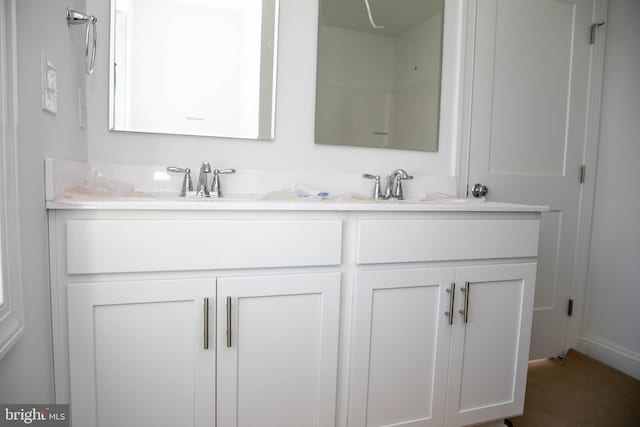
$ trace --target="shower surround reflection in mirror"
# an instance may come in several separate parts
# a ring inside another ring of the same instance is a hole
[[[438,140],[444,0],[320,0],[315,135],[316,143],[425,151],[437,151]]]
[[[255,139],[273,139],[274,125],[278,0],[111,0],[111,17],[110,130]]]

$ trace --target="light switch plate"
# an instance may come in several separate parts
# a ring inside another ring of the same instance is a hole
[[[53,114],[57,114],[57,103],[58,99],[57,80],[57,72],[54,66],[46,57],[43,52],[41,57],[42,63],[42,109],[47,112]]]

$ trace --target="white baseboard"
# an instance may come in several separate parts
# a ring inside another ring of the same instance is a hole
[[[579,340],[577,346],[577,350],[612,367],[640,380],[640,355],[634,352],[611,343],[596,337],[586,335],[582,335]]]

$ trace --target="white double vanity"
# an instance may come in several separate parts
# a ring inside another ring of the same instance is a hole
[[[84,198],[49,202],[51,267],[56,393],[58,403],[71,402],[73,426],[321,427],[408,426],[461,426],[502,419],[523,412],[541,211],[545,208],[477,201],[251,200]]]
[[[308,162],[295,165],[300,170],[246,172],[241,165],[203,163],[198,183],[217,167],[238,167],[238,173],[221,178],[230,193],[256,192],[264,196],[190,199],[190,168],[171,167],[186,178],[138,167],[148,184],[158,175],[164,197],[151,197],[99,179],[85,192],[55,197],[66,185],[67,174],[48,173],[50,254],[56,400],[71,405],[73,427],[363,427],[368,426],[456,427],[492,422],[523,413],[542,207],[423,196],[426,192],[460,194],[453,172],[432,171],[420,162],[415,178],[396,168],[394,190],[383,195],[402,197],[400,183],[405,180],[412,200],[367,200],[373,185],[380,191],[381,171],[330,172],[355,168],[329,164],[324,177],[314,176]],[[359,156],[348,150],[361,167],[399,166],[441,146],[441,163],[454,165],[469,99],[461,86],[467,84],[464,43],[473,46],[472,29],[464,27],[476,11],[464,1],[419,2],[421,7],[403,11],[405,23],[392,29],[393,17],[385,17],[384,7],[370,9],[369,3],[320,1],[319,6],[302,2],[285,3],[281,20],[284,35],[292,38],[292,28],[304,28],[298,10],[319,15],[318,36],[300,32],[302,51],[318,40],[316,92],[315,142],[320,144],[412,150],[417,155]],[[194,83],[196,97],[187,95],[193,72],[157,82],[165,73],[133,71],[134,62],[122,65],[125,54],[112,48],[109,100],[110,130],[259,139],[274,139],[278,2],[264,0],[262,18],[248,2],[244,7],[263,30],[251,32],[253,50],[240,53],[230,44],[231,59],[224,60],[208,40],[229,40],[229,36],[198,37],[208,43],[191,55],[181,54],[191,41],[162,44],[161,62],[150,64],[164,71],[179,63],[187,70],[206,70],[204,83]],[[156,49],[145,44],[161,41],[166,28],[143,21],[150,14],[130,12],[142,3],[112,1],[111,47],[126,45],[127,55]],[[296,156],[312,158],[318,153],[339,157],[337,148],[310,149],[311,118],[298,115],[298,103],[314,98],[302,75],[301,86],[283,84],[280,124],[300,121],[305,124],[287,133],[296,137]],[[263,197],[286,183],[322,183],[332,195],[329,199],[290,197],[284,192]],[[213,11],[208,15],[185,12],[185,38],[196,28],[228,28],[211,22],[227,22]],[[135,18],[160,34],[145,33],[144,40],[133,40],[123,23]],[[221,106],[190,105],[190,98],[217,101]],[[243,76],[255,73],[248,83],[230,84],[230,76]],[[183,64],[186,59],[205,60],[212,54],[212,65]],[[230,100],[220,97],[220,80],[229,88]],[[125,170],[109,169],[116,178],[127,181]],[[343,16],[364,17],[365,5],[369,19],[346,22]],[[286,43],[279,55],[299,55]],[[217,78],[219,64],[236,65]],[[171,60],[169,44],[183,56]],[[335,190],[360,193],[334,196]],[[235,110],[252,113],[242,120]],[[133,134],[118,137],[136,143]],[[223,128],[204,129],[213,122]],[[134,188],[144,194],[146,184]]]

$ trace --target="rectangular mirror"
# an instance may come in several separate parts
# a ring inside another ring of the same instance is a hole
[[[437,151],[438,143],[444,0],[320,0],[318,48],[315,137],[316,143],[425,151]]]
[[[275,94],[277,43],[278,0],[112,0],[110,34],[110,130],[271,140],[274,136]]]

